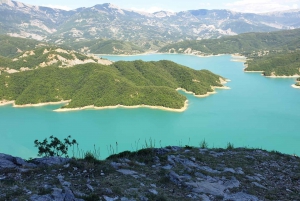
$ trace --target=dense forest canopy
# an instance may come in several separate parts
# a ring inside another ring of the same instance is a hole
[[[39,45],[40,45],[44,44],[40,42],[32,39],[26,39],[22,38],[12,37],[5,35],[0,35],[0,56],[7,57],[14,57],[20,54],[21,52],[34,49]]]
[[[79,64],[87,63],[91,62],[95,63],[103,61],[103,60],[95,56],[91,55],[87,56],[87,55],[76,52],[77,51],[63,49],[59,47],[55,46],[43,45],[45,46],[38,47],[33,50],[29,50],[21,53],[17,56],[13,58],[3,57],[0,56],[0,70],[2,70],[7,68],[11,69],[24,71],[24,69],[34,69],[42,67],[52,66],[61,67],[70,67]],[[107,64],[112,63],[110,62],[106,62]]]
[[[265,33],[248,33],[216,39],[199,40],[195,41],[190,40],[168,45],[160,49],[159,52],[182,53],[188,53],[206,55],[215,54],[229,54],[238,53],[248,57],[247,66],[246,71],[262,71],[265,76],[292,76],[300,74],[300,64],[299,60],[300,56],[300,29],[296,29],[292,30],[289,30]],[[298,81],[296,85],[300,85]]]
[[[0,77],[0,100],[14,100],[17,105],[42,103],[49,102],[55,102],[63,100],[72,100],[65,108],[75,108],[92,105],[100,107],[105,106],[114,106],[119,104],[129,106],[145,104],[143,105],[160,106],[178,109],[183,108],[186,97],[176,91],[177,88],[183,88],[198,95],[202,95],[213,90],[211,86],[223,86],[220,82],[220,76],[214,74],[206,70],[194,70],[170,61],[146,62],[140,60],[131,62],[120,61],[108,66],[92,63],[74,66],[73,68],[59,68],[54,66],[35,70],[11,74],[3,73]]]
[[[275,53],[262,57],[257,57],[254,59],[247,62],[248,66],[245,71],[263,71],[265,76],[288,76],[299,75],[300,73],[300,51],[295,51],[297,52],[283,53]]]
[[[194,40],[183,41],[181,42],[168,45],[160,49],[159,52],[183,53],[189,48],[193,51],[198,51],[203,54],[225,54],[240,53],[246,55],[252,55],[253,51],[276,50],[284,51],[289,50],[295,50],[300,49],[300,29],[293,30],[288,30],[275,32],[261,33],[247,33],[234,36],[223,37],[218,39]]]
[[[139,47],[129,42],[122,41],[116,40],[111,40],[98,39],[94,40],[88,40],[76,42],[64,43],[64,45],[71,47],[71,48],[81,52],[91,53],[96,54],[127,54],[125,55],[132,54],[138,54],[143,53],[146,51],[141,47]]]

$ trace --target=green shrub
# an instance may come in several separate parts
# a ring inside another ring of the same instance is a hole
[[[208,147],[208,144],[205,139],[201,142],[200,143],[200,148],[205,149],[209,148]]]
[[[34,141],[35,147],[37,147],[39,151],[38,152],[38,156],[47,156],[45,157],[52,156],[60,156],[69,157],[68,154],[69,147],[73,146],[74,149],[74,145],[78,145],[77,141],[74,138],[72,141],[71,136],[69,136],[62,141],[52,135],[52,136],[49,137],[49,142],[47,138],[46,138],[42,141],[41,142],[37,140]]]
[[[227,145],[227,149],[230,150],[234,149],[234,147],[233,143],[228,142]]]

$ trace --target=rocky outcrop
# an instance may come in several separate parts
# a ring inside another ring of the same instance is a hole
[[[43,166],[48,166],[59,165],[64,164],[70,160],[69,158],[55,157],[50,157],[38,158],[31,160],[29,161],[31,162],[26,161],[23,159],[18,157],[14,157],[10,155],[0,153],[0,172],[1,170],[10,169],[15,169],[19,170],[21,168],[35,168]]]
[[[36,167],[36,165],[35,164],[26,162],[24,159],[18,157],[14,157],[10,155],[0,153],[0,171],[4,170],[5,169],[20,168],[25,167],[23,168],[30,167]]]
[[[50,196],[49,194],[45,195],[37,195],[35,194],[30,197],[30,200],[33,201],[54,201],[52,200],[59,201],[84,201],[83,199],[79,199],[75,198],[74,194],[73,193],[69,188],[65,187],[64,189],[55,188],[51,189],[53,190],[53,192]]]
[[[26,161],[20,158],[0,153],[0,200],[38,200],[42,201],[53,200],[63,201],[68,200],[72,201],[91,200],[104,200],[108,201],[115,200],[127,201],[142,200],[202,200],[206,201],[225,200],[248,201],[271,200],[300,200],[300,159],[296,156],[285,155],[277,152],[269,152],[261,150],[240,148],[231,150],[217,149],[201,149],[188,147],[171,147],[156,149],[145,149],[134,152],[125,152],[111,156],[103,161],[92,159],[68,159],[56,157],[42,158]]]

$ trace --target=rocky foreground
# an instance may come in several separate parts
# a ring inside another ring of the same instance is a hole
[[[63,201],[100,200],[112,201],[117,200],[125,201],[134,200],[201,200],[205,201],[214,200],[231,200],[246,201],[269,200],[300,200],[300,158],[296,156],[286,155],[276,152],[269,152],[261,150],[240,148],[236,149],[204,149],[189,147],[168,147],[156,149],[145,149],[134,152],[125,152],[111,156],[104,161],[100,161],[91,156],[81,159],[69,159],[56,157],[35,159],[28,161],[5,154],[0,154],[0,200],[19,200],[46,201],[50,200]]]

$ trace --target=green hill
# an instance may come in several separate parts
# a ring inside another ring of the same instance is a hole
[[[123,61],[107,66],[92,63],[74,66],[73,68],[63,68],[51,67],[11,74],[3,73],[0,77],[0,100],[14,100],[17,105],[42,103],[49,102],[55,102],[63,100],[72,100],[65,108],[77,108],[92,105],[100,107],[105,106],[114,106],[119,104],[128,106],[143,105],[160,106],[177,109],[183,108],[186,98],[174,89],[183,88],[198,95],[202,95],[213,91],[212,86],[223,86],[220,82],[220,76],[214,74],[206,70],[197,71],[170,61],[148,62],[144,62],[140,61],[127,62]]]
[[[285,53],[287,52],[281,53],[273,53],[269,55],[261,57],[256,57],[255,59],[247,61],[248,67],[244,70],[249,71],[263,71],[264,76],[291,76],[295,75],[300,74],[300,51],[295,51],[297,52]]]
[[[21,70],[21,71],[51,66],[62,67],[70,67],[76,65],[76,64],[93,63],[111,64],[111,62],[107,60],[104,60],[94,56],[88,56],[77,52],[72,50],[68,50],[55,46],[48,46],[44,46],[35,48],[36,49],[26,51],[13,58],[1,57],[0,62],[0,72],[2,66],[2,70],[7,68],[17,70]]]
[[[212,39],[196,41],[185,41],[169,45],[159,50],[160,52],[181,53],[190,53],[204,55],[228,54],[239,53],[248,57],[247,66],[246,71],[263,71],[265,76],[288,76],[299,75],[300,63],[299,65],[300,49],[300,29],[281,31],[266,33],[248,33],[235,36],[225,37],[217,39]]]
[[[14,57],[20,54],[21,52],[33,49],[42,44],[41,42],[35,40],[29,39],[20,38],[7,36],[8,35],[0,35],[0,56],[7,57]]]
[[[128,54],[126,55],[133,54],[137,54],[144,53],[143,49],[129,42],[114,40],[110,40],[98,39],[96,40],[92,40],[76,42],[66,43],[64,44],[71,47],[71,48],[81,52],[97,54]]]
[[[262,33],[248,33],[242,34],[235,36],[223,37],[218,39],[196,40],[183,41],[181,42],[168,45],[160,49],[159,52],[182,53],[209,54],[225,54],[240,53],[246,55],[251,55],[255,51],[283,50],[295,50],[300,49],[300,29],[293,30],[281,31],[276,32]]]

